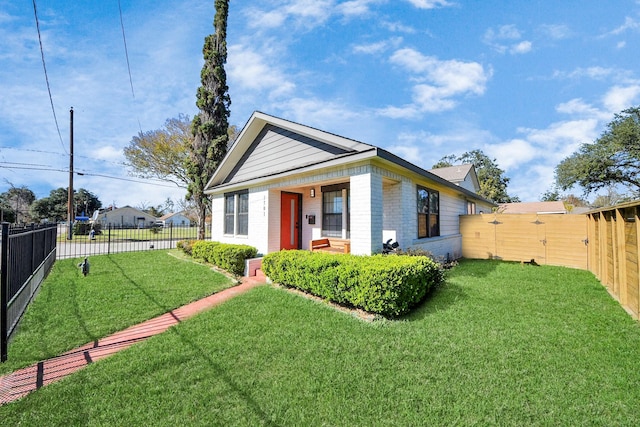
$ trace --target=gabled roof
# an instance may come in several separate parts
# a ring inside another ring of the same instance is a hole
[[[165,214],[158,218],[160,220],[166,220],[178,215],[182,215],[186,217],[187,216],[183,214],[186,212],[182,211],[180,212],[173,212]]]
[[[480,189],[476,172],[473,164],[464,164],[460,165],[457,165],[446,167],[431,169],[428,171],[458,185],[463,182],[469,177],[471,183],[476,191]]]
[[[557,214],[566,214],[567,210],[562,201],[548,201],[546,202],[533,202],[511,203],[506,203],[499,206],[498,212],[502,213],[515,214],[529,213],[548,214],[554,213]]]
[[[256,111],[251,116],[206,186],[207,189],[223,184],[246,181],[333,160],[337,158],[346,157],[376,149],[370,145]]]
[[[256,111],[252,115],[205,187],[205,192],[210,193],[215,189],[233,188],[240,184],[246,185],[257,184],[267,179],[368,159],[386,161],[475,199],[494,205],[494,203],[479,196],[474,192],[453,183],[413,164],[381,148]]]

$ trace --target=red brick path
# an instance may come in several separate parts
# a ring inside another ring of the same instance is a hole
[[[16,371],[0,378],[0,405],[14,401],[38,389],[43,386],[61,379],[91,363],[109,356],[136,343],[163,332],[182,321],[209,308],[215,306],[264,282],[264,276],[257,277],[243,277],[241,284],[181,307],[158,317],[78,348],[59,356]]]

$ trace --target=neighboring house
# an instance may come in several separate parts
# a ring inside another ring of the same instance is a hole
[[[470,164],[464,164],[455,166],[432,169],[428,171],[438,176],[459,186],[475,193],[479,192],[480,186],[474,165]]]
[[[164,226],[170,226],[168,225],[179,226],[191,226],[192,221],[186,216],[184,210],[183,212],[173,213],[169,213],[162,216],[155,222],[160,223]]]
[[[103,227],[110,225],[115,227],[132,228],[140,228],[153,226],[157,218],[154,216],[132,207],[128,206],[123,206],[125,207],[102,211],[98,214],[94,222],[99,224]]]
[[[491,212],[495,205],[466,188],[459,186],[402,159],[383,149],[255,111],[206,186],[206,193],[212,197],[212,239],[221,242],[250,244],[263,254],[284,249],[309,249],[310,240],[324,237],[348,239],[353,254],[381,253],[383,241],[394,238],[402,248],[422,248],[438,256],[457,258],[461,256],[461,239],[458,216],[473,212]]]
[[[545,202],[532,202],[508,203],[500,204],[497,211],[498,213],[513,214],[524,214],[528,213],[545,214],[567,214],[568,212],[563,201],[547,201]]]

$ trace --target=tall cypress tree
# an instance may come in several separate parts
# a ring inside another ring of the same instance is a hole
[[[194,142],[187,163],[187,172],[191,180],[188,189],[187,198],[193,200],[197,208],[199,229],[198,234],[198,239],[204,239],[206,214],[209,203],[209,199],[204,192],[205,186],[225,155],[229,139],[228,132],[228,118],[230,114],[229,106],[231,102],[226,81],[226,73],[224,68],[227,58],[226,36],[229,0],[215,0],[214,34],[207,36],[204,42],[203,53],[205,61],[201,73],[201,81],[202,85],[198,88],[196,104],[201,112],[193,118],[192,127]]]

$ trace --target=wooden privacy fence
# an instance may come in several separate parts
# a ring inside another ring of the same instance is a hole
[[[587,215],[590,242],[589,261],[590,269],[607,289],[612,296],[635,318],[640,320],[640,265],[639,261],[640,243],[640,202],[624,204],[614,207],[590,211]]]
[[[633,318],[640,320],[640,200],[618,206],[591,211],[584,215],[546,214],[486,214],[461,216],[460,224],[462,239],[462,256],[466,258],[487,259],[500,259],[508,261],[534,261],[539,264],[556,265],[590,270]]]
[[[482,214],[462,216],[460,224],[462,239],[462,254],[465,258],[488,259],[500,259],[510,261],[534,261],[539,264],[565,266],[583,269],[588,269],[588,250],[587,219],[585,215],[545,214]]]

